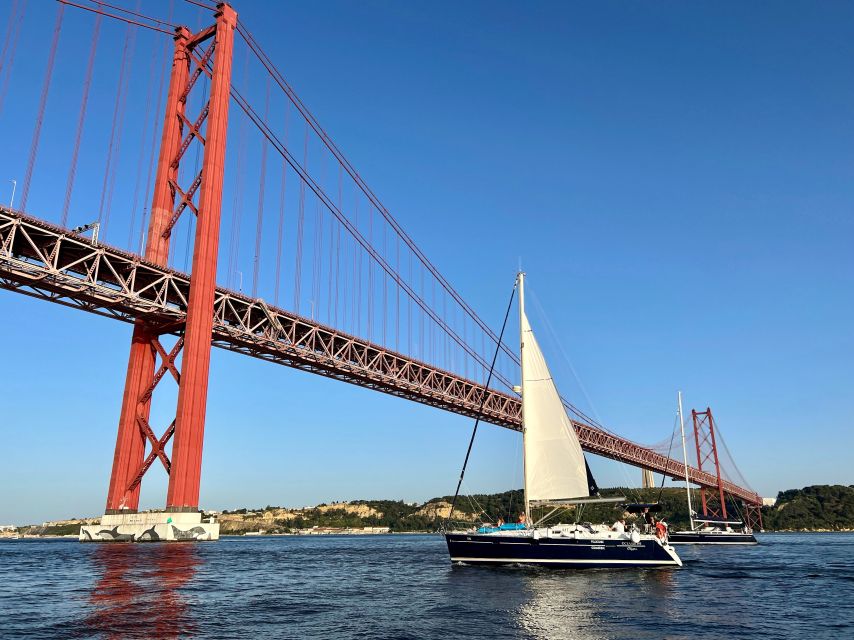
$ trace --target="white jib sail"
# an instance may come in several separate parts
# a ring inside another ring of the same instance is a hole
[[[528,501],[543,501],[569,499],[589,496],[584,456],[574,429],[568,417],[547,365],[523,309],[520,315],[522,350],[522,394],[525,447],[525,481]]]

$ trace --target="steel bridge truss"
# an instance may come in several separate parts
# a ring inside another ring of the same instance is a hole
[[[521,430],[521,404],[518,397],[495,390],[324,325],[218,286],[214,298],[212,342],[214,346],[358,385],[470,417],[480,415],[484,421],[510,429]],[[159,327],[157,334],[181,334],[189,301],[190,277],[114,247],[95,243],[66,229],[33,218],[6,208],[0,208],[0,288],[2,288],[131,323],[141,320],[149,327]],[[588,452],[669,475],[675,479],[685,478],[683,463],[591,425],[572,420],[583,448]],[[694,467],[689,467],[689,479],[701,487],[723,491],[747,504],[761,505],[761,498],[753,492]],[[145,461],[149,466],[158,457],[166,467],[168,461],[163,451],[171,431],[171,426],[160,440],[151,440],[152,449]],[[157,348],[160,357],[159,378],[170,372],[175,377],[174,355]]]

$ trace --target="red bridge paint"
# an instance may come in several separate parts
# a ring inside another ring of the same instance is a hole
[[[182,336],[168,355],[157,338],[160,334],[177,330],[174,325],[161,326],[139,318],[135,323],[106,509],[107,513],[138,508],[141,479],[157,457],[169,475],[167,510],[198,510],[198,505],[213,318],[233,44],[237,14],[228,4],[219,5],[214,26],[192,35],[185,27],[176,28],[175,45],[146,249],[146,259],[159,267],[167,264],[171,230],[180,215],[190,209],[197,217],[192,266],[193,279],[189,291]],[[168,371],[179,385],[176,418],[158,439],[149,423],[151,396],[159,382]],[[178,185],[178,172],[182,156],[193,142],[204,145],[202,169],[185,191]],[[192,123],[185,113],[188,96],[202,72],[211,78],[210,98]],[[176,370],[175,359],[183,347],[181,373]],[[164,448],[174,433],[171,461]],[[151,443],[151,452],[143,459],[146,441]],[[199,207],[193,204],[194,191],[199,190]],[[199,55],[199,48],[210,39],[206,52]],[[154,370],[159,355],[160,366]]]

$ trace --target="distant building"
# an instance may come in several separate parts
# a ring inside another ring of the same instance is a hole
[[[770,507],[775,505],[777,500],[777,498],[773,497],[763,497],[762,500],[762,505]]]
[[[0,531],[13,531],[17,529],[18,528],[14,525],[8,524],[10,525],[0,525]]]

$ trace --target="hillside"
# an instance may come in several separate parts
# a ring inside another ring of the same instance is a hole
[[[783,491],[778,494],[777,503],[772,507],[763,508],[763,518],[766,530],[826,530],[831,531],[854,530],[854,486],[836,485],[815,485],[803,488]]]
[[[319,527],[331,532],[348,529],[387,528],[393,532],[434,531],[448,516],[452,496],[443,496],[418,504],[387,500],[360,500],[298,508],[273,507],[225,511],[217,515],[223,535],[263,531],[267,533],[293,533]],[[775,506],[762,508],[765,531],[815,530],[828,531],[854,530],[854,486],[834,485],[818,485],[780,492]],[[490,519],[504,518],[507,522],[518,520],[524,499],[520,489],[500,493],[459,496],[454,515],[454,525],[479,523]],[[623,496],[630,502],[660,502],[663,507],[662,514],[674,528],[688,528],[687,506],[684,488],[669,487],[662,489],[613,488],[601,490],[603,497]],[[559,519],[564,522],[579,521],[612,523],[624,513],[618,503],[586,504],[578,514],[573,507]],[[76,534],[83,519],[73,519],[18,528],[0,535],[63,535]],[[728,509],[731,514],[740,514],[740,505],[728,502]],[[695,491],[693,497],[695,510],[699,510],[699,493]],[[89,525],[98,519],[90,518],[85,520]]]

